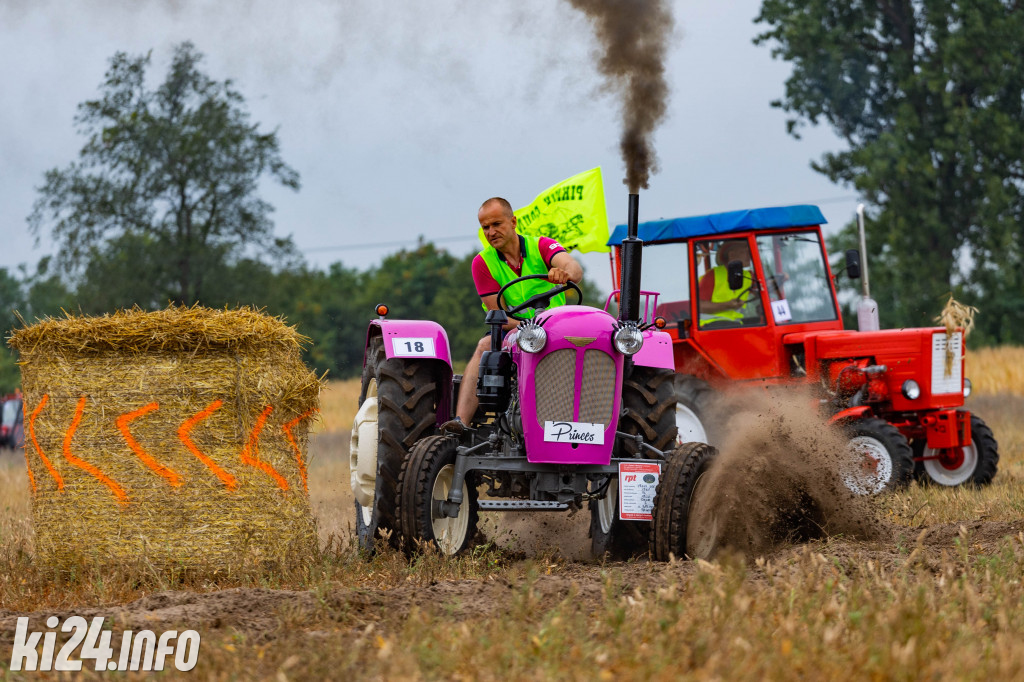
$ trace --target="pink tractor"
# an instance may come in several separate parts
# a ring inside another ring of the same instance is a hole
[[[634,235],[624,243],[624,277],[619,318],[601,309],[582,305],[583,294],[575,283],[556,287],[512,308],[505,303],[503,287],[498,296],[500,310],[487,312],[486,323],[491,329],[491,350],[483,354],[477,386],[460,386],[460,376],[454,375],[445,330],[430,321],[372,320],[368,332],[359,411],[353,427],[350,464],[359,541],[369,551],[379,536],[410,550],[428,542],[446,555],[455,555],[469,547],[476,533],[479,511],[574,511],[590,507],[592,549],[596,555],[626,556],[649,549],[657,560],[687,554],[687,513],[694,486],[715,455],[715,448],[702,443],[676,444],[673,344],[667,333],[641,321],[639,283],[641,243]],[[459,390],[475,390],[481,402],[476,416],[461,438],[440,434],[437,428],[453,414]],[[550,298],[572,288],[578,303],[547,309]],[[521,321],[517,330],[502,339],[502,327],[510,317]],[[637,196],[630,194],[630,222],[636,226]],[[523,314],[530,308],[537,312],[532,319]]]

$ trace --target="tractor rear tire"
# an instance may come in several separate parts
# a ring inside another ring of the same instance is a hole
[[[915,473],[920,481],[942,486],[975,485],[982,486],[990,484],[998,469],[998,445],[991,430],[980,417],[971,414],[971,445],[963,448],[947,461],[943,459],[927,459],[915,462]],[[912,443],[914,457],[933,457],[943,454],[940,450],[928,448],[925,440],[921,439]]]
[[[591,553],[594,558],[606,557],[612,560],[625,560],[643,554],[646,550],[647,536],[649,532],[649,521],[625,521],[619,518],[618,475],[612,473],[605,498],[591,500],[589,504],[591,517],[590,522]]]
[[[466,549],[476,534],[478,520],[477,489],[468,479],[462,483],[463,498],[457,516],[453,518],[440,514],[437,503],[447,500],[452,481],[459,442],[457,438],[434,435],[417,442],[402,468],[399,487],[398,508],[406,551],[411,552],[424,543],[430,543],[444,556],[454,556]]]
[[[715,393],[707,382],[692,375],[676,374],[674,381],[674,389],[676,400],[676,422],[677,428],[676,445],[681,445],[686,442],[696,442],[711,443],[711,429],[709,425],[712,410],[710,405],[715,398]]]
[[[675,399],[673,388],[674,372],[667,369],[634,366],[629,376],[624,380],[622,399],[623,414],[619,421],[618,430],[632,435],[641,434],[646,443],[661,451],[672,448],[676,438]],[[624,457],[647,457],[635,443],[623,440]]]
[[[849,463],[840,470],[840,476],[845,486],[856,495],[872,495],[907,487],[913,478],[914,466],[912,450],[905,436],[893,425],[880,418],[870,417],[851,421],[844,427],[849,438],[848,445]]]
[[[382,530],[390,531],[389,543],[397,547],[401,534],[397,509],[398,483],[402,465],[413,445],[419,440],[435,431],[437,404],[440,392],[434,361],[408,358],[386,358],[382,337],[372,338],[366,354],[359,403],[360,408],[353,425],[350,452],[351,485],[356,496],[355,505],[356,528],[360,549],[373,552],[376,538],[382,537]]]
[[[694,556],[695,547],[688,536],[689,514],[692,497],[700,479],[709,469],[718,451],[706,444],[694,442],[682,444],[667,454],[655,495],[649,537],[649,550],[652,560],[667,561],[672,557],[679,559]]]

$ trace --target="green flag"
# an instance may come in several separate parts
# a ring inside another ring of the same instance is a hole
[[[609,229],[600,166],[576,175],[549,188],[536,197],[532,203],[514,212],[517,219],[517,231],[524,236],[542,236],[556,239],[567,251],[592,252],[608,252]],[[482,243],[487,244],[481,231],[480,236]]]

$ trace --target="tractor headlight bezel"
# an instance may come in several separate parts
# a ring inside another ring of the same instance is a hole
[[[541,352],[547,343],[547,335],[545,330],[539,324],[528,322],[520,324],[516,338],[516,342],[520,349],[527,353],[535,354]]]
[[[643,334],[637,325],[632,323],[626,323],[619,326],[615,331],[613,335],[613,342],[617,351],[626,356],[631,356],[640,351],[643,345]]]
[[[909,400],[915,400],[921,397],[921,389],[919,383],[912,379],[908,379],[901,385],[901,392],[903,396]]]
[[[966,399],[966,397],[970,396],[973,387],[970,379],[964,376],[963,383],[963,395]]]

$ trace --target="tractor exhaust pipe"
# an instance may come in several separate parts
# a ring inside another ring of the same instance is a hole
[[[622,265],[622,281],[620,294],[619,320],[624,321],[640,322],[639,303],[641,279],[641,258],[642,242],[638,237],[638,209],[639,195],[631,193],[628,198],[627,238],[623,240],[621,247]]]
[[[863,291],[863,296],[857,308],[858,331],[878,331],[880,328],[878,306],[876,301],[870,297],[866,243],[866,238],[864,210],[864,204],[859,204],[856,210],[858,219],[858,223],[861,257],[861,272]]]

